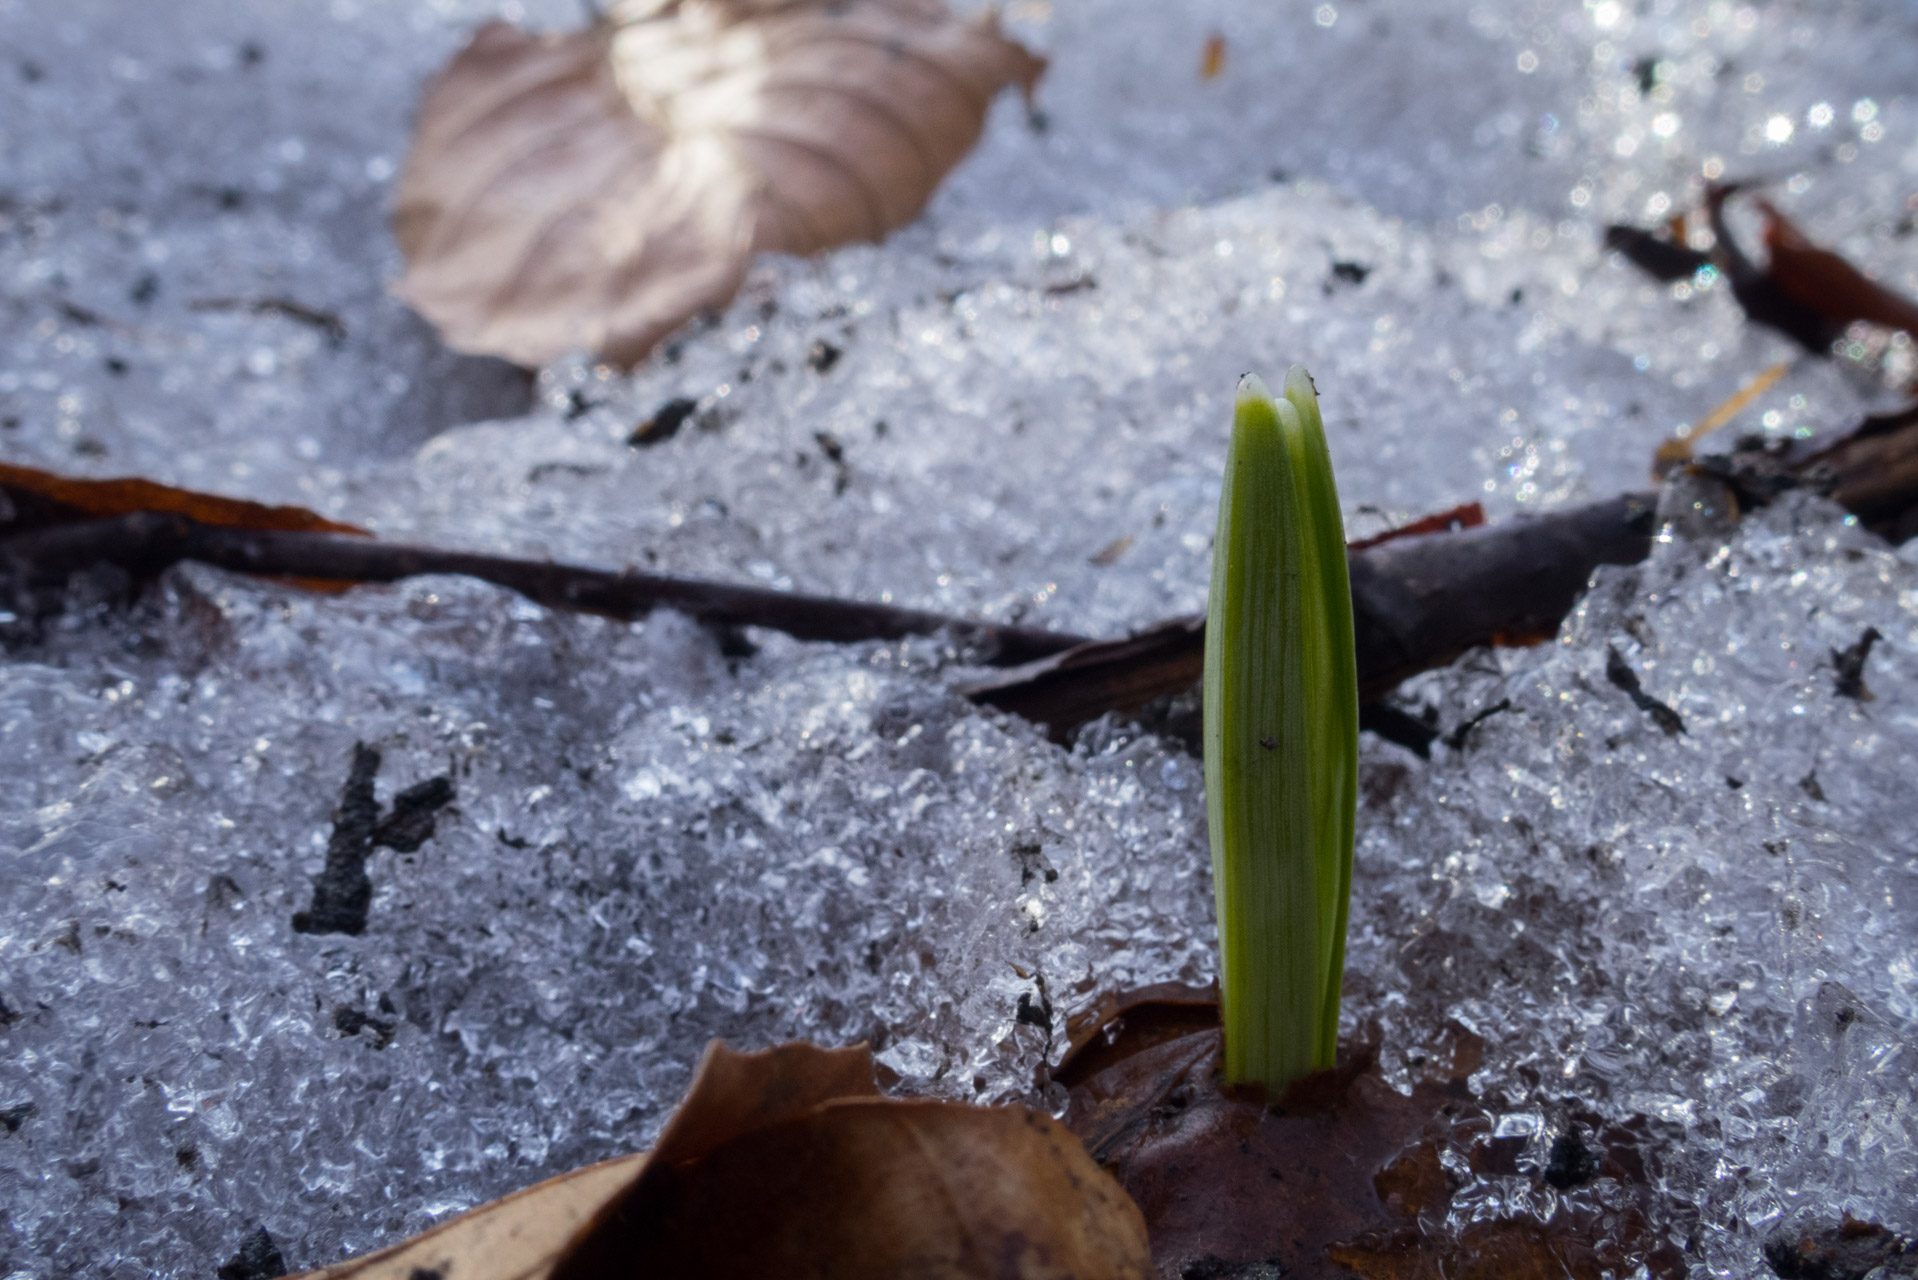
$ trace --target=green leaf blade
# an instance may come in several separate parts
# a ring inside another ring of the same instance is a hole
[[[1241,384],[1221,501],[1208,615],[1204,700],[1207,795],[1221,945],[1221,990],[1227,1078],[1260,1081],[1275,1091],[1302,1074],[1332,1065],[1335,1048],[1356,792],[1357,695],[1350,598],[1342,526],[1322,424],[1309,378],[1295,367],[1279,400],[1250,375]]]

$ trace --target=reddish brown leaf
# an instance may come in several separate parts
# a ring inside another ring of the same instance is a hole
[[[1361,550],[1406,537],[1452,532],[1462,529],[1480,527],[1486,522],[1482,504],[1474,501],[1437,513],[1420,518],[1373,536],[1348,543],[1348,550]]]
[[[141,478],[87,479],[67,477],[28,467],[0,464],[0,491],[11,510],[0,522],[0,536],[86,520],[108,519],[144,511],[188,516],[204,524],[262,531],[341,533],[372,536],[361,527],[330,520],[304,508],[263,504],[173,487]],[[351,584],[328,579],[295,576],[274,579],[307,590],[334,594],[348,589]]]
[[[1918,334],[1918,304],[1872,280],[1840,255],[1814,244],[1767,200],[1756,201],[1765,218],[1764,238],[1769,254],[1768,272],[1788,296],[1813,309],[1835,326],[1861,321]]]
[[[536,365],[575,348],[630,366],[678,324],[733,297],[755,251],[810,253],[853,240],[878,238],[915,217],[941,179],[975,142],[992,96],[1008,83],[1030,90],[1044,63],[999,35],[993,17],[961,24],[935,0],[624,0],[586,32],[536,37],[500,22],[487,25],[428,88],[398,192],[394,229],[410,266],[399,291],[458,348]]]
[[[102,519],[144,511],[186,515],[206,524],[261,530],[328,532],[367,534],[365,529],[327,519],[304,508],[268,505],[172,487],[140,478],[78,479],[30,468],[0,463],[0,486],[17,513],[5,526],[11,532],[85,519]]]
[[[1668,238],[1627,226],[1608,227],[1606,243],[1655,278],[1665,281],[1684,279],[1709,262],[1725,273],[1735,298],[1748,318],[1791,337],[1809,352],[1823,355],[1846,325],[1861,320],[1908,331],[1918,325],[1918,305],[1875,282],[1837,254],[1816,246],[1764,199],[1757,202],[1765,217],[1764,237],[1770,261],[1761,267],[1748,256],[1731,234],[1724,210],[1728,200],[1751,184],[1723,183],[1707,187],[1705,206],[1716,241],[1709,255],[1685,246],[1682,223],[1676,225]]]

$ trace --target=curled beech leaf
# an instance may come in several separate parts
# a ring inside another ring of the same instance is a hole
[[[536,364],[577,348],[629,366],[678,324],[734,295],[755,250],[809,253],[853,240],[878,238],[916,216],[940,180],[975,142],[992,96],[1008,83],[1030,90],[1044,63],[998,33],[993,17],[961,23],[937,0],[626,0],[586,31],[538,37],[497,21],[483,28],[427,90],[398,192],[394,227],[409,266],[399,291],[458,349]]]
[[[838,1280],[1000,1280],[1146,1280],[1152,1272],[1144,1223],[1136,1206],[1061,1123],[1023,1107],[978,1107],[945,1102],[874,1098],[831,1101],[798,1118],[742,1135],[698,1161],[670,1167],[656,1161],[623,1201],[553,1272],[553,1280],[601,1280],[606,1277],[834,1277]]]
[[[545,1280],[570,1243],[621,1200],[652,1161],[675,1163],[694,1160],[741,1134],[801,1115],[828,1099],[874,1096],[870,1052],[864,1047],[832,1051],[800,1042],[742,1054],[716,1041],[707,1047],[686,1096],[649,1153],[629,1155],[573,1170],[477,1208],[389,1248],[303,1275],[299,1280],[415,1280],[422,1272],[467,1280]]]
[[[306,1275],[302,1280],[417,1280],[424,1273],[450,1280],[600,1280],[607,1277],[818,1276],[998,1280],[1146,1280],[1151,1271],[1145,1226],[1137,1208],[1064,1126],[1033,1110],[881,1098],[873,1087],[870,1051],[791,1044],[744,1054],[715,1043],[707,1050],[689,1092],[652,1151],[577,1170],[486,1205],[385,1250]]]

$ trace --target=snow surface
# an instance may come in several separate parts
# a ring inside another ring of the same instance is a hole
[[[526,378],[447,351],[384,291],[400,267],[383,215],[418,85],[493,5],[0,0],[0,439],[7,461],[304,503],[396,538],[742,579],[1108,634],[1201,606],[1230,393],[1240,372],[1304,362],[1318,378],[1352,533],[1477,498],[1497,517],[1642,487],[1652,448],[1792,349],[1741,321],[1721,282],[1653,286],[1601,251],[1605,221],[1653,222],[1694,202],[1701,174],[1762,175],[1814,235],[1918,294],[1918,18],[1899,3],[1261,4],[1198,0],[1017,0],[1008,25],[1053,56],[1037,122],[1011,97],[923,220],[882,246],[760,266],[736,306],[624,378],[575,360]],[[898,1088],[958,1097],[1025,1097],[1047,1038],[1014,1017],[1037,972],[1061,1009],[1127,983],[1209,977],[1212,927],[1199,765],[1177,745],[1108,720],[1067,749],[952,692],[972,671],[937,641],[818,647],[763,634],[742,658],[670,614],[632,627],[549,613],[487,586],[446,578],[328,598],[190,567],[130,607],[94,580],[42,636],[13,627],[1,676],[0,1265],[15,1275],[208,1275],[263,1223],[297,1269],[381,1245],[497,1194],[650,1139],[707,1041],[872,1040]],[[1367,740],[1346,1016],[1382,1024],[1387,1072],[1400,1073],[1455,1019],[1491,1041],[1477,1086],[1534,1167],[1579,1107],[1656,1126],[1677,1240],[1710,1275],[1759,1275],[1762,1236],[1805,1211],[1917,1229],[1918,828],[1907,764],[1918,752],[1918,561],[1799,497],[1738,528],[1673,538],[1646,567],[1607,572],[1555,645],[1471,657],[1402,691],[1449,726],[1511,702],[1430,764]],[[446,772],[459,797],[419,851],[376,853],[364,936],[297,934],[356,740],[382,750],[381,797]],[[1738,425],[1803,436],[1854,422],[1913,353],[1863,336],[1837,362],[1799,361]],[[1476,1177],[1456,1213],[1551,1212],[1533,1178]],[[1668,738],[1604,674],[1611,649],[1687,722]],[[1835,694],[1830,651],[1880,630],[1860,702]],[[672,441],[632,450],[633,425],[682,395],[700,410]],[[548,26],[579,20],[558,2],[498,10]],[[1200,80],[1200,48],[1226,36],[1225,74]]]

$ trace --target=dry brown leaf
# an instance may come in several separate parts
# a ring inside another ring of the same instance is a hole
[[[671,1165],[698,1159],[737,1136],[794,1118],[827,1101],[878,1096],[869,1049],[864,1045],[843,1049],[827,1049],[799,1041],[754,1052],[738,1052],[715,1040],[707,1047],[685,1099],[663,1128],[651,1154],[654,1159]]]
[[[301,1280],[413,1280],[422,1271],[460,1280],[545,1280],[568,1243],[635,1182],[652,1159],[692,1160],[742,1133],[797,1116],[829,1099],[874,1095],[870,1054],[864,1046],[833,1051],[806,1044],[787,1044],[756,1052],[739,1053],[716,1041],[707,1047],[683,1101],[663,1130],[653,1152],[625,1156],[569,1172],[480,1207],[387,1249],[304,1275]]]
[[[833,1277],[837,1280],[1144,1280],[1153,1273],[1140,1212],[1060,1123],[1023,1107],[985,1108],[951,1103],[877,1098],[833,1101],[791,1121],[743,1135],[695,1163],[649,1169],[617,1220],[610,1221],[554,1272],[554,1280],[600,1280],[604,1277]]]
[[[734,296],[755,250],[808,254],[853,240],[878,238],[915,217],[944,175],[975,143],[992,96],[1009,83],[1030,91],[1044,62],[1001,36],[990,14],[975,24],[956,21],[938,0],[625,0],[588,31],[537,37],[500,22],[487,25],[428,87],[398,193],[394,228],[409,265],[399,290],[457,349],[537,364],[578,348],[628,367],[685,320]]]
[[[359,534],[371,536],[367,529],[327,519],[302,507],[264,504],[174,487],[141,478],[88,479],[71,477],[27,467],[0,463],[0,536],[81,521],[107,519],[145,511],[187,516],[203,524],[252,530]],[[346,591],[352,584],[325,579],[289,577],[275,579],[307,590],[331,594]]]
[[[568,1172],[461,1215],[388,1249],[294,1277],[299,1280],[412,1280],[423,1272],[468,1280],[545,1280],[561,1250],[598,1209],[629,1185],[646,1162],[646,1154],[634,1154]]]
[[[1918,336],[1918,304],[1870,278],[1842,256],[1816,245],[1767,200],[1756,201],[1765,219],[1763,235],[1769,254],[1768,273],[1789,296],[1814,310],[1838,327],[1860,320],[1890,328],[1904,330]]]
[[[1023,1108],[986,1109],[946,1103],[893,1101],[876,1096],[868,1049],[826,1050],[799,1043],[743,1054],[714,1043],[654,1151],[578,1170],[489,1204],[379,1253],[307,1274],[304,1280],[417,1280],[423,1272],[454,1280],[597,1280],[608,1276],[775,1275],[1015,1277],[1141,1280],[1150,1273],[1144,1225],[1137,1210],[1061,1125]]]
[[[364,528],[329,520],[305,508],[269,505],[178,488],[140,478],[92,479],[69,477],[32,468],[0,463],[0,488],[15,513],[0,520],[0,532],[10,532],[85,519],[103,519],[145,511],[185,515],[205,524],[263,530],[367,534]]]

